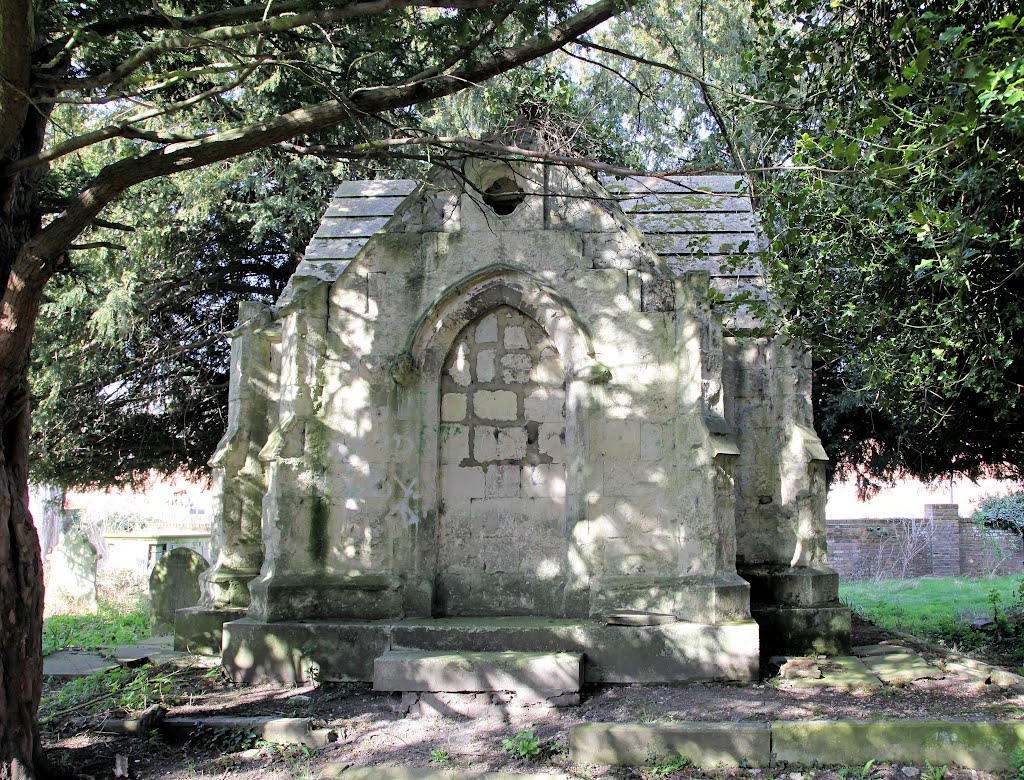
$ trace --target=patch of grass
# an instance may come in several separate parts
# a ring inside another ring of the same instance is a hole
[[[1004,603],[1010,603],[1014,600],[1020,581],[1020,577],[1007,576],[990,579],[972,579],[953,577],[900,580],[842,582],[840,588],[841,598],[867,619],[884,628],[904,631],[923,636],[942,636],[951,630],[951,623],[964,626],[967,632],[973,632],[969,625],[972,620],[991,615],[990,593],[994,590],[999,593]]]
[[[1017,575],[988,579],[971,579],[956,577],[901,580],[845,582],[840,587],[841,597],[849,606],[868,620],[884,628],[908,632],[917,636],[941,641],[948,646],[965,650],[982,650],[995,661],[1014,667],[1024,661],[1024,642],[1020,641],[1021,623],[1008,620],[1007,615],[1024,606],[1024,581]],[[971,621],[986,617],[996,620],[991,631],[980,631],[971,627]]]
[[[1011,772],[1010,777],[1014,780],[1024,780],[1024,747],[1019,746],[1013,750],[1011,765]]]
[[[177,704],[181,697],[177,690],[176,679],[181,670],[146,665],[138,668],[117,668],[69,681],[51,694],[43,697],[39,710],[40,721],[44,723],[59,717],[104,714],[121,715],[140,711],[156,703],[169,708]]]
[[[95,650],[102,646],[128,644],[150,636],[150,617],[148,609],[142,606],[127,610],[107,602],[101,602],[97,615],[55,615],[45,619],[43,631],[43,655],[69,648]]]

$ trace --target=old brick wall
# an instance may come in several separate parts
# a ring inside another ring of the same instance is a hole
[[[894,535],[914,524],[927,530],[926,544],[911,559],[907,568],[907,576],[986,576],[994,572],[999,575],[1024,573],[1024,553],[1021,549],[1019,537],[1012,533],[982,528],[968,518],[952,517],[944,510],[925,519],[917,518],[853,519],[829,520],[826,528],[830,564],[846,579],[869,579],[881,575],[887,577],[899,576],[903,563],[899,545],[894,542]]]

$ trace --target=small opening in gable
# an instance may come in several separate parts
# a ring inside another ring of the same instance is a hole
[[[525,196],[522,190],[512,177],[504,177],[497,180],[484,191],[484,203],[498,215],[509,215],[524,201]]]

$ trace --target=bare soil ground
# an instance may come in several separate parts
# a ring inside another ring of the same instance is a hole
[[[368,685],[328,685],[296,689],[234,685],[204,669],[181,672],[172,716],[217,715],[311,717],[318,724],[337,730],[338,741],[319,751],[255,745],[243,736],[213,733],[201,734],[187,742],[169,743],[156,736],[128,737],[102,733],[102,718],[68,719],[50,724],[44,738],[55,766],[70,775],[111,778],[117,755],[127,757],[130,777],[169,780],[237,777],[246,780],[270,776],[303,780],[317,776],[327,765],[380,766],[427,766],[520,772],[560,771],[575,778],[655,778],[654,768],[577,767],[567,756],[568,729],[582,722],[751,721],[822,719],[987,718],[1024,719],[1024,694],[958,677],[920,681],[901,687],[887,686],[874,694],[828,690],[782,690],[770,684],[697,684],[685,686],[607,686],[588,689],[582,706],[561,711],[527,710],[496,712],[481,717],[409,718],[400,714],[400,697],[371,691]],[[796,772],[782,768],[767,770],[683,770],[666,776],[685,778],[705,777],[770,780],[940,780],[925,768],[884,765],[869,768],[827,768]],[[502,740],[524,729],[534,730],[544,750],[536,760],[525,762],[501,751]],[[870,644],[889,638],[871,625],[858,624],[854,644]],[[992,773],[949,769],[945,780],[991,780]],[[441,763],[436,760],[442,750],[449,758]]]

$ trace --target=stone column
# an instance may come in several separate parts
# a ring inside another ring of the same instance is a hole
[[[760,562],[742,567],[740,573],[751,584],[752,614],[761,627],[762,658],[776,653],[847,653],[850,642],[850,612],[838,600],[838,574],[827,565],[825,527],[825,480],[826,454],[813,427],[811,399],[811,363],[809,353],[793,345],[786,345],[777,339],[770,345],[770,384],[774,413],[771,423],[777,448],[770,457],[775,463],[759,463],[759,467],[777,479],[777,494],[757,499],[767,505],[778,504],[773,516],[777,522],[773,534],[764,536],[771,546],[760,551]]]
[[[269,434],[277,384],[273,358],[273,344],[277,337],[272,325],[269,308],[253,301],[240,304],[240,325],[232,334],[228,421],[228,428],[210,462],[216,502],[214,508],[214,535],[211,553],[214,563],[201,577],[204,606],[214,608],[247,608],[250,603],[248,584],[259,573],[263,560],[263,547],[261,535],[261,502],[266,488],[259,453]]]
[[[932,533],[931,545],[932,551],[932,574],[936,576],[957,576],[961,573],[960,550],[961,546],[959,508],[958,504],[924,504],[924,519],[930,522]]]

